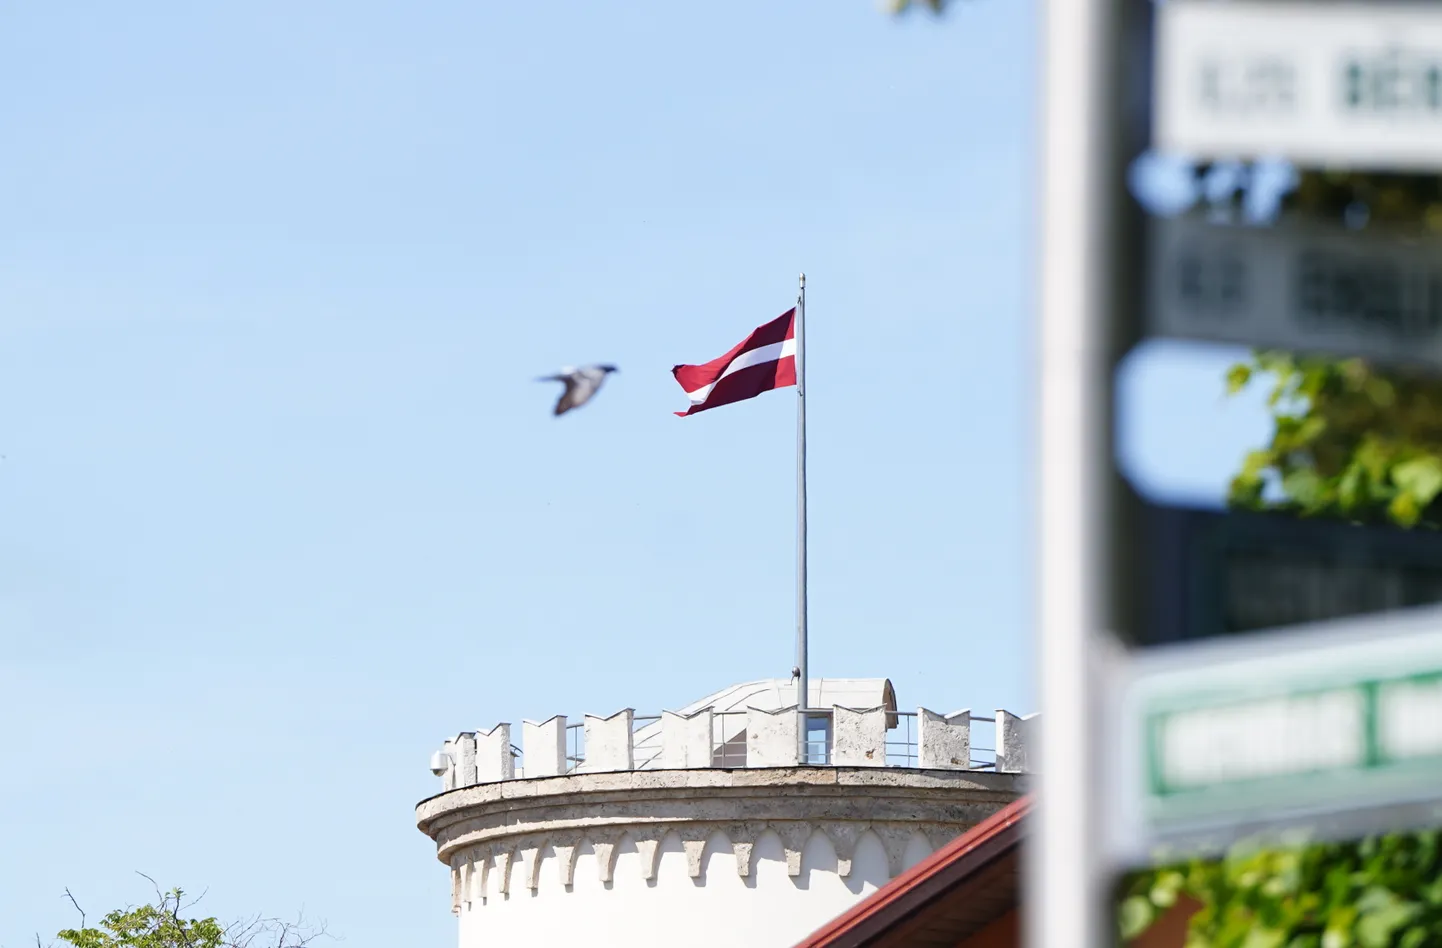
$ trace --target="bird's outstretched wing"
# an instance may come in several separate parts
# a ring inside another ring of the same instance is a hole
[[[557,403],[553,413],[558,416],[572,409],[580,407],[590,400],[598,386],[594,380],[583,374],[578,374],[566,378],[566,389]]]
[[[585,405],[599,389],[609,368],[597,367],[578,369],[568,367],[558,374],[538,378],[538,381],[559,381],[565,384],[565,389],[554,407],[553,414],[559,416],[571,410]]]
[[[554,407],[553,414],[559,416],[577,406],[576,391],[576,386],[573,380],[564,378],[566,384],[563,392]]]

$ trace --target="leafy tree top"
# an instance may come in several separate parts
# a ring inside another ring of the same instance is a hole
[[[257,915],[224,925],[214,917],[193,917],[190,912],[201,899],[187,900],[182,888],[161,891],[156,885],[154,902],[110,911],[94,926],[87,925],[85,913],[68,889],[66,893],[80,915],[80,927],[61,931],[56,935],[60,943],[78,948],[304,948],[327,933],[324,926],[309,925],[302,917],[293,922]],[[37,947],[42,942],[37,934]]]

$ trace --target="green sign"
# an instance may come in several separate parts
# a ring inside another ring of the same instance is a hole
[[[1288,812],[1339,812],[1350,808],[1442,800],[1442,636],[1436,634],[1388,636],[1388,621],[1349,620],[1333,625],[1336,632],[1363,631],[1327,641],[1309,641],[1306,634],[1242,653],[1227,644],[1187,653],[1187,659],[1144,673],[1132,683],[1129,722],[1140,750],[1134,774],[1144,822],[1156,833],[1193,825],[1248,822]],[[1437,624],[1442,615],[1435,607],[1413,614]]]
[[[1387,680],[1365,680],[1348,686],[1242,702],[1154,712],[1147,718],[1148,778],[1155,816],[1273,803],[1279,799],[1305,804],[1403,789],[1405,784],[1442,779],[1442,668],[1423,674]]]

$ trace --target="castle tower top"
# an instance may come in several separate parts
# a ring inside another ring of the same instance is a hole
[[[451,909],[460,917],[460,948],[500,944],[563,944],[581,937],[593,945],[787,946],[1028,790],[1028,748],[1040,719],[999,710],[995,716],[900,710],[888,679],[818,679],[811,682],[804,758],[794,681],[768,679],[732,685],[671,712],[639,717],[631,707],[571,725],[564,716],[522,723],[521,746],[513,744],[510,723],[459,733],[432,757],[444,790],[417,805],[417,826],[436,842],[438,859],[451,870]]]

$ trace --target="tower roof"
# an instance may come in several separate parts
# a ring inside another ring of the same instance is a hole
[[[719,741],[724,744],[739,738],[744,744],[745,720],[744,713],[749,707],[770,712],[797,705],[797,685],[795,679],[768,678],[734,684],[690,703],[680,710],[679,714],[691,714],[709,707],[720,717],[722,730]],[[809,681],[808,708],[827,708],[833,705],[857,709],[884,707],[889,713],[898,710],[893,685],[887,678],[820,678]],[[654,720],[635,730],[635,747],[636,770],[660,768],[661,720]],[[887,727],[895,726],[896,720],[893,714],[888,714]],[[737,717],[727,725],[725,715],[734,713]]]
[[[753,707],[762,710],[774,711],[797,704],[796,679],[769,678],[735,684],[694,701],[679,712],[688,714],[710,706],[715,712],[740,711]],[[809,681],[808,708],[824,708],[834,704],[857,709],[885,706],[889,710],[896,710],[896,699],[891,682],[884,678],[820,678]]]

